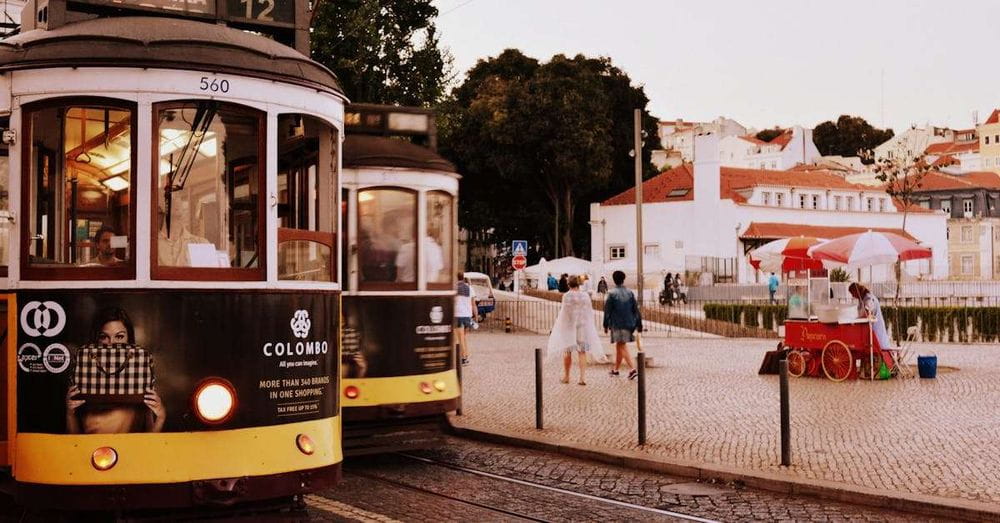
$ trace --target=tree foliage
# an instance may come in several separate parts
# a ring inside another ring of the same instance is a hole
[[[512,239],[528,239],[552,256],[557,244],[560,256],[582,252],[589,237],[587,204],[607,197],[628,186],[633,172],[633,159],[627,154],[632,148],[632,108],[644,108],[647,102],[641,87],[632,86],[629,78],[606,58],[556,55],[544,64],[515,50],[506,50],[498,56],[478,62],[439,110],[442,152],[457,164],[463,177],[461,188],[460,225],[472,231],[492,231],[492,240],[501,245]],[[649,172],[649,152],[656,144],[655,119],[643,113],[648,145],[642,155]],[[559,235],[555,235],[557,215]]]
[[[433,20],[439,12],[430,0],[333,0],[320,3],[312,28],[312,58],[330,68],[337,76],[349,99],[358,102],[420,106],[431,106],[441,99],[450,76],[451,57],[441,46]]]
[[[755,135],[756,138],[765,142],[769,142],[775,138],[781,135],[784,131],[778,127],[771,129],[766,129],[759,132]]]
[[[836,122],[826,121],[816,126],[813,132],[814,143],[821,155],[860,156],[864,157],[877,146],[892,138],[894,134],[892,129],[879,129],[875,128],[862,118],[848,115],[841,115]]]

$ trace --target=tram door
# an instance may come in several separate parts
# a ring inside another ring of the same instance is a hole
[[[0,376],[4,377],[0,387],[0,466],[10,465],[8,450],[9,430],[13,423],[7,417],[13,414],[13,409],[8,407],[13,399],[10,392],[13,388],[15,372],[15,368],[11,368],[11,360],[10,356],[13,352],[11,346],[14,342],[13,338],[8,331],[8,295],[0,295]]]

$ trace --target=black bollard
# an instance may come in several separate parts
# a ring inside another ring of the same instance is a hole
[[[637,357],[638,383],[638,441],[639,445],[644,445],[646,441],[646,392],[645,359],[644,352],[638,352]]]
[[[461,351],[461,345],[456,344],[454,358],[457,376],[459,390],[460,394],[458,400],[458,406],[456,410],[456,414],[461,417],[462,413],[462,374]]]
[[[543,430],[543,380],[542,373],[543,369],[542,362],[542,348],[535,348],[535,400],[536,422],[536,429]]]
[[[787,360],[783,359],[779,362],[780,415],[781,449],[781,466],[791,466],[790,449],[790,422],[788,368]]]

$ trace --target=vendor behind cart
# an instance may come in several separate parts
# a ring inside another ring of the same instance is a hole
[[[848,289],[850,294],[858,300],[858,317],[874,318],[872,329],[881,349],[887,349],[892,347],[891,342],[889,338],[879,302],[875,295],[865,287],[857,283],[851,283]]]

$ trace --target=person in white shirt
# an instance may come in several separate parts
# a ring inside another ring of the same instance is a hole
[[[473,323],[473,315],[476,307],[475,302],[475,294],[472,286],[465,280],[463,272],[458,272],[457,275],[455,304],[454,309],[456,342],[459,344],[461,351],[461,364],[466,365],[469,361],[469,349],[467,341],[466,330],[472,327]]]

